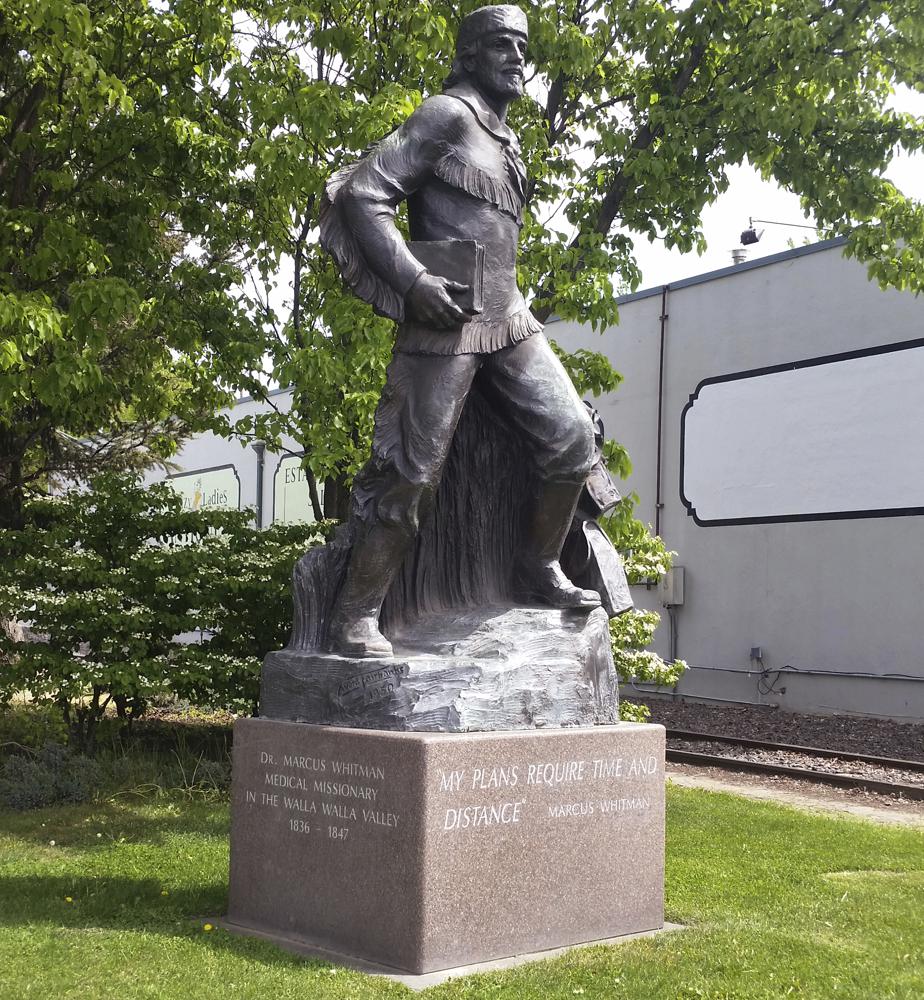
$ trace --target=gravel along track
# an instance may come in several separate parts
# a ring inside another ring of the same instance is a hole
[[[822,748],[882,757],[924,761],[924,720],[914,722],[841,715],[815,715],[787,712],[770,707],[738,705],[729,706],[689,702],[668,697],[642,697],[632,694],[627,700],[645,704],[651,709],[651,721],[662,724],[671,729],[740,737],[806,747]]]
[[[761,749],[713,741],[670,738],[667,748],[728,758],[777,767],[787,767],[823,773],[832,773],[864,780],[898,783],[924,788],[924,772],[890,767],[863,761],[847,760],[835,757],[821,757],[800,751]]]

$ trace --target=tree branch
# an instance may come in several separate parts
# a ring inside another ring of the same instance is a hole
[[[630,180],[625,171],[626,164],[637,155],[651,147],[663,133],[663,125],[652,125],[649,118],[637,130],[623,163],[614,174],[608,185],[590,229],[591,233],[607,236],[629,187]],[[708,41],[700,41],[693,45],[686,60],[674,78],[670,91],[674,97],[680,97],[689,87],[708,49]],[[551,302],[554,296],[554,275],[549,275],[537,293],[532,308],[533,313],[539,322],[545,322],[552,313]],[[580,245],[581,238],[589,232],[584,228],[569,242],[569,249],[576,250]],[[575,275],[582,268],[579,260],[571,271]]]
[[[296,240],[294,258],[293,297],[292,326],[293,337],[299,349],[304,349],[304,341],[301,335],[301,321],[300,300],[301,280],[304,255],[304,244],[311,227],[313,218],[314,196],[312,195],[305,209],[303,222]]]

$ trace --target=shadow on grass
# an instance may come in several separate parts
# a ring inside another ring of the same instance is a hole
[[[214,922],[227,908],[227,885],[223,882],[200,883],[193,888],[172,890],[166,895],[156,879],[115,876],[17,875],[0,878],[0,927],[51,925],[56,931],[89,931],[138,932],[196,941],[204,948],[225,951],[272,965],[291,966],[315,965],[329,967],[327,963],[290,954],[268,943],[231,934],[218,928],[206,932],[205,925]]]

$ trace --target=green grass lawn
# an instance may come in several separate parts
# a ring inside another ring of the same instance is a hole
[[[671,788],[668,812],[667,917],[688,929],[622,945],[575,950],[565,957],[443,984],[424,995],[433,998],[669,998],[675,1000],[796,997],[922,1000],[924,996],[924,831],[887,828],[853,820],[813,815],[726,795]],[[403,986],[292,957],[268,945],[204,929],[204,917],[222,912],[226,901],[228,811],[225,803],[161,797],[145,801],[126,796],[102,805],[53,808],[31,813],[0,815],[0,999],[7,1000],[74,998],[258,998],[264,1000],[413,996]]]

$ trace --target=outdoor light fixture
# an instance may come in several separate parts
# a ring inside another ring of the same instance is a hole
[[[803,228],[816,230],[820,227],[810,225],[779,222],[771,220],[765,220],[749,218],[749,227],[741,232],[740,242],[743,246],[747,246],[755,244],[759,242],[765,230],[756,231],[754,227],[755,222],[759,223],[798,228]]]

